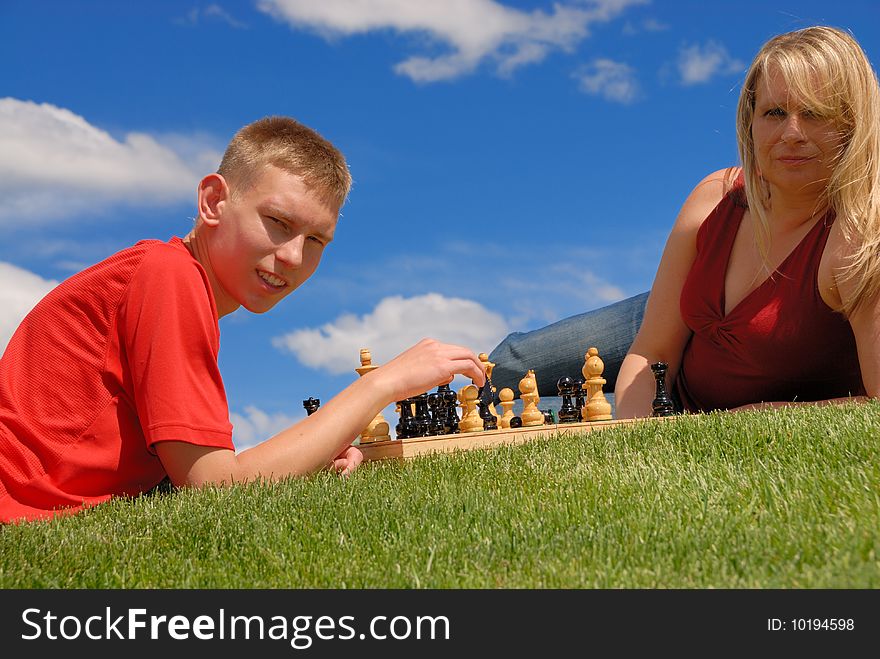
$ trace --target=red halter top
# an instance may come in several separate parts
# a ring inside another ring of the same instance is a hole
[[[674,389],[685,410],[694,412],[727,409],[750,403],[781,401],[810,401],[865,394],[853,332],[847,320],[822,300],[817,284],[818,268],[834,218],[833,211],[820,219],[771,276],[725,315],[725,274],[733,245],[745,209],[741,178],[701,225],[697,237],[697,255],[682,290],[680,305],[683,321],[694,332],[684,351],[682,363]]]

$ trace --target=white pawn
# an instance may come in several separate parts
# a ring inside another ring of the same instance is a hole
[[[483,430],[483,420],[480,416],[477,404],[478,392],[478,388],[472,384],[462,388],[459,393],[459,398],[462,404],[462,417],[458,427],[462,433],[474,432]]]
[[[500,404],[502,408],[503,412],[498,423],[500,428],[510,428],[510,420],[515,416],[513,411],[514,403],[514,393],[512,389],[504,387],[499,393]]]
[[[590,347],[585,355],[585,361],[582,371],[585,381],[583,387],[587,393],[587,401],[582,411],[582,420],[587,421],[612,420],[611,407],[604,395],[603,388],[607,381],[601,377],[604,370],[604,363],[598,355],[598,350],[594,347]]]
[[[363,444],[379,441],[386,441],[390,440],[389,425],[380,411],[360,434],[360,443]],[[372,364],[372,359],[370,350],[363,347],[360,351],[360,356],[361,366],[355,369],[360,377],[379,367]]]

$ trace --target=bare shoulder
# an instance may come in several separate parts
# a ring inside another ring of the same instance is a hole
[[[741,169],[734,167],[729,167],[712,172],[697,183],[688,196],[681,208],[673,229],[674,233],[681,232],[695,235],[701,224],[722,199],[732,188]]]

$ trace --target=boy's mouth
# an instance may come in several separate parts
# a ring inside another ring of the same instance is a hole
[[[287,282],[276,275],[261,270],[257,270],[257,273],[260,278],[270,286],[274,288],[281,289],[287,286]]]

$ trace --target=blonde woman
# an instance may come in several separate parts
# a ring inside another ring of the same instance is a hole
[[[737,132],[742,166],[710,173],[688,196],[668,238],[650,295],[639,295],[605,308],[563,320],[531,333],[509,335],[492,353],[496,386],[503,387],[527,366],[536,369],[551,386],[560,375],[579,372],[585,345],[601,346],[609,388],[615,386],[616,418],[649,416],[656,388],[650,365],[661,360],[668,363],[667,382],[679,409],[693,412],[880,396],[880,95],[876,75],[858,43],[846,31],[819,26],[784,34],[767,41],[752,63],[741,92],[737,118]]]
[[[813,27],[774,37],[761,49],[748,71],[738,105],[737,130],[742,168],[715,172],[700,182],[685,202],[668,239],[640,329],[622,365],[616,388],[617,417],[649,416],[656,386],[649,365],[660,360],[669,363],[668,381],[682,409],[700,411],[880,396],[880,147],[880,95],[877,78],[860,46],[847,32],[827,27]]]

